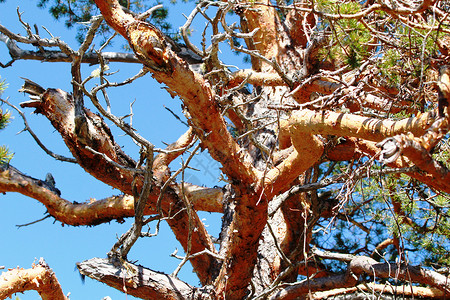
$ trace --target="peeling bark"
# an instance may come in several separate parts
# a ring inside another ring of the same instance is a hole
[[[37,291],[43,300],[68,300],[69,298],[65,296],[55,274],[45,261],[41,258],[37,264],[33,264],[31,269],[24,269],[20,268],[10,269],[6,272],[3,272],[0,276],[0,299],[5,299],[12,296],[16,293],[20,293],[31,290]]]
[[[26,175],[9,165],[0,165],[0,192],[17,192],[37,200],[43,204],[46,208],[48,213],[57,220],[65,224],[76,226],[85,225],[95,225],[114,220],[120,221],[124,218],[133,217],[135,212],[134,207],[134,200],[132,196],[128,195],[124,195],[114,196],[99,200],[91,199],[85,202],[72,202],[60,197],[53,187],[49,186],[45,181],[33,178]],[[223,193],[221,188],[205,188],[193,185],[185,184],[184,189],[187,196],[196,210],[215,212],[222,212],[222,207],[221,201]],[[147,207],[144,212],[146,215],[157,214],[157,210]]]
[[[37,93],[28,84],[22,89],[34,96],[34,100],[20,104],[24,107],[32,107],[49,119],[54,128],[58,130],[67,146],[79,163],[86,171],[99,180],[129,195],[133,195],[133,181],[138,191],[142,190],[143,180],[143,175],[137,176],[135,181],[135,172],[128,169],[119,168],[116,164],[130,168],[134,168],[136,164],[132,159],[128,157],[114,141],[109,129],[100,116],[94,114],[83,107],[82,114],[76,114],[74,102],[69,94],[61,90],[49,89],[42,93],[39,88]],[[161,207],[164,214],[175,235],[186,251],[189,226],[189,219],[183,202],[179,197],[181,190],[177,185],[173,185],[165,191]],[[191,221],[196,229],[192,235],[192,248],[193,254],[207,249],[215,253],[214,246],[203,224],[195,213]],[[209,270],[215,267],[215,259],[206,255],[202,255],[190,260],[203,283],[210,282],[212,274]],[[160,178],[151,190],[147,203],[153,211],[160,211],[157,206],[164,178]],[[92,152],[89,148],[93,149],[101,155]],[[102,155],[107,156],[109,160],[105,159]]]

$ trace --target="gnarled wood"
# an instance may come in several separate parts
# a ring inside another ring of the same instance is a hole
[[[200,289],[193,287],[174,277],[123,261],[103,259],[101,258],[94,258],[77,264],[77,267],[82,275],[87,276],[133,296],[143,299],[150,299],[185,300],[189,299],[198,300],[202,300],[213,299],[207,289]]]

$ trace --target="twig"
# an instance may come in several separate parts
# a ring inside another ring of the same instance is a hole
[[[19,228],[24,227],[35,224],[44,220],[53,216],[49,215],[46,215],[46,216],[42,218],[28,223],[17,225],[15,226]]]
[[[6,100],[0,98],[0,101],[8,105],[13,108],[18,112],[22,119],[24,123],[25,127],[22,131],[28,131],[33,138],[39,146],[42,149],[50,156],[58,160],[73,163],[77,163],[77,160],[73,158],[64,157],[64,156],[57,154],[48,149],[40,140],[30,127],[28,123],[24,113],[14,105],[9,102]]]

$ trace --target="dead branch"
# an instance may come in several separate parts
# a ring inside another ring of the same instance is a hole
[[[182,281],[174,277],[162,273],[156,272],[138,265],[134,265],[126,261],[102,259],[100,258],[94,258],[77,264],[80,273],[93,279],[104,283],[118,290],[138,298],[147,299],[177,299],[181,300],[190,299],[194,299],[203,300],[212,299],[210,291],[193,287]]]

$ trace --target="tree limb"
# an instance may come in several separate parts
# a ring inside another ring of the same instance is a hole
[[[30,90],[33,95],[32,100],[21,104],[24,107],[32,107],[49,119],[54,128],[58,130],[69,149],[77,160],[79,165],[97,179],[120,190],[125,194],[133,195],[133,181],[137,191],[141,190],[144,183],[143,176],[129,169],[120,168],[115,164],[111,163],[102,156],[105,155],[114,162],[125,166],[135,167],[136,163],[122,151],[121,147],[116,144],[109,129],[100,116],[94,114],[83,107],[79,115],[75,115],[75,104],[70,94],[61,90],[47,89],[44,93],[37,95]],[[161,208],[173,232],[184,248],[187,248],[188,225],[188,217],[183,203],[180,198],[182,190],[175,184],[171,184],[169,189],[164,193]],[[196,214],[193,220],[196,229],[193,233],[191,241],[193,252],[199,252],[205,249],[215,252],[212,241],[203,224]],[[191,259],[192,263],[199,276],[201,282],[205,283],[211,280],[212,273],[208,270],[213,267],[214,258],[204,255]],[[164,178],[157,178],[151,190],[147,204],[152,211],[160,211],[157,204]],[[98,155],[89,150],[87,146],[102,154]]]
[[[103,259],[101,258],[94,258],[77,264],[80,273],[93,279],[104,283],[120,291],[124,291],[127,294],[143,299],[177,299],[181,300],[194,299],[203,300],[212,299],[211,295],[204,289],[200,289],[193,287],[182,281],[174,277],[147,269],[141,266],[135,265],[125,261]]]
[[[348,256],[345,260],[351,259],[346,273],[341,275],[335,275],[327,277],[309,279],[283,287],[278,291],[272,295],[269,299],[295,299],[311,292],[323,291],[335,288],[341,288],[354,286],[359,281],[356,276],[366,275],[377,279],[385,279],[392,278],[406,282],[426,284],[438,289],[446,295],[450,294],[450,284],[448,280],[445,276],[433,271],[428,270],[418,266],[411,266],[403,264],[387,263],[380,263],[371,258],[362,256]],[[334,259],[339,259],[339,255]],[[331,257],[327,254],[327,258]]]
[[[21,293],[29,290],[33,290],[37,291],[43,300],[68,300],[69,298],[65,296],[59,283],[53,271],[41,257],[38,264],[33,264],[31,269],[24,269],[20,268],[10,269],[6,272],[3,272],[0,276],[0,299],[6,299],[7,297],[11,297],[16,293]]]

